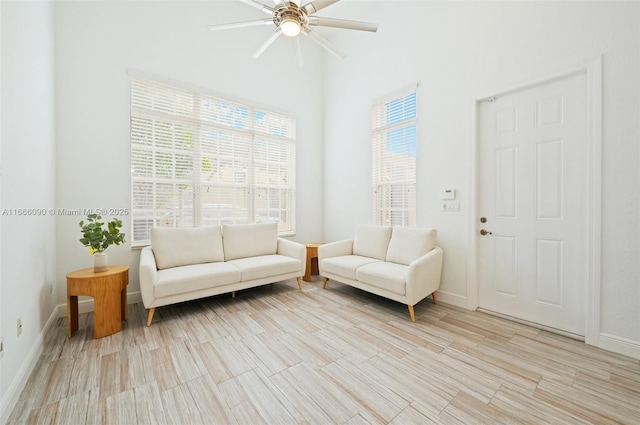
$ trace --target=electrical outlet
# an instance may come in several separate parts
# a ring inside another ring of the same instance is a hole
[[[17,319],[17,335],[18,337],[21,335],[22,331],[23,324],[22,323],[22,319],[23,318],[19,317]]]

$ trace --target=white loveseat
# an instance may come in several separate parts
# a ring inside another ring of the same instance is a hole
[[[306,250],[305,245],[277,237],[277,223],[264,224],[228,225],[193,228],[153,228],[151,234],[152,245],[144,248],[141,252],[139,271],[141,293],[144,306],[148,309],[147,327],[151,325],[155,308],[167,305],[229,292],[234,296],[236,291],[297,277],[298,287],[302,288],[300,279],[305,274],[306,260]]]
[[[325,288],[328,280],[332,279],[375,294],[406,304],[410,314],[411,321],[415,321],[414,305],[431,294],[435,304],[436,300],[435,292],[440,286],[443,250],[436,245],[437,230],[429,228],[414,228],[360,225],[356,230],[354,239],[339,241],[318,246],[318,261],[320,274],[324,279],[323,288]]]

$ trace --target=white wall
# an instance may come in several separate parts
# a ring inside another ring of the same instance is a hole
[[[351,237],[357,223],[371,223],[369,120],[370,103],[373,99],[412,82],[418,82],[418,225],[439,228],[439,243],[445,251],[441,299],[467,306],[467,266],[470,261],[471,177],[472,99],[584,64],[588,60],[603,54],[603,152],[601,333],[629,340],[640,350],[639,222],[639,138],[640,14],[637,2],[404,2],[379,1],[341,3],[343,10],[352,12],[368,6],[358,18],[381,23],[377,34],[341,32],[332,40],[350,54],[343,62],[327,56],[325,80],[325,241]],[[444,188],[456,188],[461,207],[461,213],[440,212],[439,191]]]
[[[11,397],[17,395],[13,390],[23,385],[30,365],[37,357],[43,330],[55,307],[55,301],[49,285],[55,278],[55,217],[51,215],[37,216],[12,215],[12,210],[20,208],[52,208],[55,204],[55,149],[53,8],[51,3],[1,2],[2,53],[1,96],[2,185],[1,192],[3,212],[1,219],[1,243],[2,247],[1,266],[2,317],[1,334],[4,339],[4,350],[2,354],[0,421],[7,415],[6,407],[12,405]],[[23,329],[21,336],[17,336],[16,319],[22,317]]]
[[[130,208],[129,80],[126,69],[132,68],[276,108],[293,114],[297,119],[297,235],[291,239],[306,242],[322,239],[322,56],[316,47],[303,40],[304,68],[296,68],[292,48],[286,39],[277,40],[257,61],[250,57],[272,30],[269,26],[212,32],[206,27],[211,24],[264,18],[260,11],[239,2],[58,2],[56,6],[55,35],[56,43],[57,179],[57,208]],[[72,270],[91,266],[91,257],[79,241],[78,217],[62,216],[58,218],[57,248],[59,255],[57,265],[58,303],[64,303],[65,274]],[[109,263],[130,265],[130,292],[139,291],[138,269],[139,251],[130,249],[129,240],[126,245],[109,247]],[[122,217],[126,233],[130,233],[130,217]]]
[[[316,47],[303,37],[304,69],[294,68],[292,51],[286,40],[279,40],[257,62],[249,56],[270,31],[268,27],[210,33],[206,25],[263,17],[259,11],[236,2],[0,2],[1,81],[1,208],[61,208],[130,207],[128,79],[125,70],[132,68],[294,112],[298,119],[298,234],[294,239],[303,242],[351,237],[356,224],[370,222],[369,108],[372,99],[412,82],[419,81],[418,225],[438,227],[445,257],[442,292],[463,306],[467,297],[466,267],[469,261],[471,98],[575,66],[598,55],[604,55],[603,180],[602,332],[640,344],[639,208],[640,12],[638,3],[587,2],[573,3],[423,2],[343,1],[322,11],[322,15],[381,22],[378,34],[334,30],[332,40],[350,55],[344,61],[322,56]],[[28,369],[55,305],[65,303],[65,273],[91,265],[91,259],[79,242],[78,217],[1,217],[0,307],[5,350],[0,356],[0,413],[3,417]],[[138,252],[127,246],[109,248],[111,261],[131,266],[131,291],[138,291]],[[462,209],[461,213],[441,213],[438,192],[444,187],[456,187]],[[24,325],[23,336],[16,337],[15,321],[21,315]],[[49,282],[55,282],[56,299],[49,291]]]
[[[0,210],[3,206],[2,199],[2,189],[1,191],[2,183],[2,102],[0,101]],[[2,413],[5,409],[4,396],[5,392],[2,385],[3,380],[2,375],[2,361],[3,355],[0,351],[0,420],[2,420]],[[1,257],[0,260],[0,333],[2,329],[2,264]],[[0,52],[2,45],[2,8],[0,5]],[[3,97],[1,95],[2,91],[2,68],[1,57],[0,60],[0,99]],[[2,251],[2,239],[0,236],[0,254]],[[0,215],[0,230],[2,225]]]

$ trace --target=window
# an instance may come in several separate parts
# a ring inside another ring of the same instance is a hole
[[[415,207],[416,203],[416,149],[417,143],[416,120],[416,86],[414,85],[374,101],[372,111],[372,171],[373,213],[374,223],[380,225],[414,227],[416,223]]]
[[[155,226],[180,227],[267,222],[277,222],[280,235],[293,234],[295,230],[295,121],[292,117],[249,104],[221,99],[213,94],[164,83],[131,72],[131,171],[133,246],[149,245],[151,228]]]

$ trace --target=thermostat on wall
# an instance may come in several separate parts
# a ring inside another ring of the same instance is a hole
[[[444,200],[454,200],[456,197],[456,190],[454,189],[443,189],[441,193],[441,199]]]

